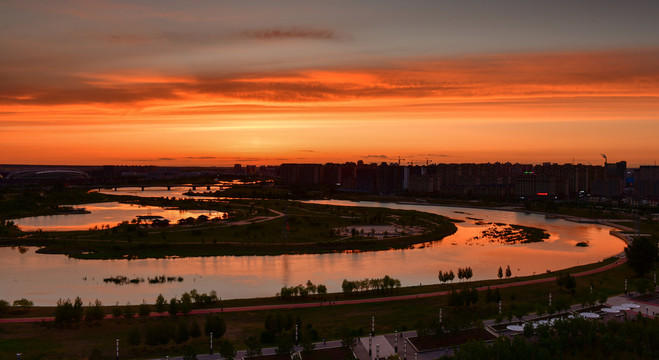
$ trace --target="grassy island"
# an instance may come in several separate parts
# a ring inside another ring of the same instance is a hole
[[[347,207],[312,204],[286,200],[204,200],[161,198],[138,198],[134,197],[79,193],[77,199],[88,198],[98,201],[118,201],[180,209],[200,209],[226,212],[226,217],[211,219],[205,216],[178,220],[178,224],[164,226],[160,224],[136,221],[112,224],[84,231],[45,232],[41,231],[24,233],[16,230],[1,240],[5,245],[40,246],[39,253],[64,254],[76,258],[97,259],[150,258],[231,255],[266,255],[333,252],[342,251],[367,251],[408,248],[415,245],[440,240],[458,230],[452,221],[442,216],[414,211],[359,207]],[[12,212],[28,215],[27,211],[19,209]],[[53,203],[52,209],[60,209],[61,204]],[[71,197],[63,197],[71,203],[75,203]]]

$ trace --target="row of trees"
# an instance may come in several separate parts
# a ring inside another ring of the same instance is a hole
[[[462,289],[458,291],[454,289],[450,291],[448,299],[448,306],[460,306],[464,305],[468,306],[472,304],[476,304],[478,300],[478,291],[475,287],[470,289]]]
[[[459,268],[457,274],[459,280],[464,280],[462,279],[468,280],[473,277],[473,271],[471,267],[467,267],[463,268]],[[452,270],[447,271],[449,272],[444,272],[440,270],[438,274],[438,278],[440,282],[444,283],[449,282],[454,280],[455,276]]]
[[[11,310],[21,312],[25,312],[34,305],[33,302],[24,298],[14,301],[12,306],[10,306],[9,302],[0,298],[0,313],[8,312]]]
[[[87,306],[83,306],[82,300],[77,296],[73,302],[69,299],[59,299],[55,311],[54,322],[56,326],[69,326],[77,324],[83,319],[88,322],[97,322],[102,320],[105,316],[105,310],[103,309],[101,301],[97,299],[94,304],[91,303]],[[112,316],[115,318],[125,317],[126,318],[133,318],[136,314],[142,317],[150,316],[151,308],[148,304],[143,303],[138,306],[137,313],[134,307],[129,304],[122,306],[117,305],[112,308]]]
[[[507,279],[511,277],[512,276],[512,272],[509,265],[508,265],[505,271],[505,276]],[[500,265],[497,275],[499,279],[502,279],[504,275],[504,273],[502,267]]]
[[[296,297],[306,298],[310,295],[318,294],[319,295],[327,295],[327,289],[326,285],[322,284],[315,285],[309,279],[305,285],[299,284],[297,286],[287,287],[283,287],[278,295],[283,299],[290,299]]]
[[[264,325],[265,329],[261,333],[260,343],[255,337],[248,338],[245,342],[248,348],[247,353],[248,356],[255,355],[261,355],[262,351],[262,343],[276,343],[275,353],[279,355],[286,355],[290,356],[293,352],[295,343],[295,331],[294,327],[297,326],[298,334],[298,343],[303,349],[303,355],[315,349],[314,341],[319,341],[319,336],[317,330],[309,323],[303,325],[300,317],[293,318],[293,316],[290,312],[285,315],[281,312],[267,314]]]
[[[568,273],[559,273],[559,274],[556,279],[556,282],[559,287],[564,288],[572,293],[574,293],[576,288],[576,281],[575,277]]]
[[[175,297],[170,299],[168,303],[161,293],[157,298],[155,304],[155,308],[157,313],[163,314],[167,312],[172,316],[176,316],[179,312],[186,315],[194,308],[215,304],[219,302],[216,292],[214,290],[207,294],[203,293],[199,294],[195,288],[189,292],[183,293],[180,300]]]
[[[383,293],[388,292],[392,292],[394,288],[401,288],[401,283],[399,279],[392,278],[386,274],[383,278],[364,279],[351,281],[346,279],[343,280],[342,287],[344,294],[348,294],[361,293],[369,291],[374,293],[377,292]]]
[[[128,343],[134,347],[144,344],[148,346],[166,345],[173,341],[175,344],[183,344],[192,338],[199,338],[202,334],[200,326],[196,320],[188,321],[187,319],[169,320],[163,320],[155,322],[150,322],[142,329],[136,325],[128,334]],[[224,319],[216,315],[208,314],[205,320],[204,333],[208,337],[212,332],[214,340],[219,340],[225,333],[227,328]],[[235,357],[235,351],[232,344],[228,345],[223,345],[226,341],[220,342],[220,354],[227,359]]]

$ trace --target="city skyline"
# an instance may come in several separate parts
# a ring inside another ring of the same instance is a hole
[[[650,1],[544,2],[387,2],[175,2],[65,1],[54,3],[26,1],[2,4],[0,46],[7,51],[0,61],[0,129],[0,163],[83,165],[104,164],[228,166],[234,164],[326,163],[363,160],[367,162],[430,161],[437,163],[541,162],[601,164],[606,153],[610,162],[627,161],[630,167],[656,163],[659,146],[655,136],[659,131],[659,24],[654,20],[659,4]]]

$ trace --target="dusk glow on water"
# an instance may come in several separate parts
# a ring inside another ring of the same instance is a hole
[[[12,220],[24,231],[35,231],[40,229],[44,231],[62,231],[87,230],[95,227],[100,228],[107,225],[113,227],[124,221],[130,222],[140,216],[160,216],[174,224],[180,219],[184,219],[190,217],[196,218],[201,215],[205,215],[211,218],[222,217],[224,212],[201,210],[188,210],[166,209],[160,207],[129,204],[113,202],[86,204],[79,206],[73,206],[77,209],[85,209],[91,213],[52,215],[31,217]]]
[[[621,252],[624,246],[623,241],[609,234],[610,228],[606,226],[576,223],[517,212],[467,208],[383,203],[336,201],[312,201],[318,203],[351,206],[379,206],[432,212],[463,220],[468,216],[488,221],[532,226],[546,229],[552,237],[542,243],[509,245],[468,241],[485,228],[469,220],[459,224],[457,233],[430,245],[413,249],[355,253],[340,253],[309,255],[256,256],[228,256],[166,259],[122,260],[78,260],[59,255],[34,254],[34,247],[22,254],[16,249],[0,247],[0,257],[5,259],[0,266],[0,293],[9,298],[27,297],[41,305],[52,305],[61,297],[81,296],[85,303],[100,298],[105,304],[152,302],[162,292],[167,299],[193,289],[204,292],[215,290],[223,299],[274,296],[281,288],[311,281],[327,285],[330,292],[340,292],[342,279],[375,278],[387,275],[400,279],[403,286],[438,283],[437,274],[439,270],[455,270],[459,267],[471,266],[474,272],[474,280],[495,278],[498,267],[510,265],[514,276],[539,274],[572,266],[600,261]],[[117,285],[105,283],[101,279],[119,275],[134,278],[147,278],[161,275],[183,277],[183,281],[163,284],[139,284]],[[584,248],[574,246],[578,241],[588,241],[590,246]]]

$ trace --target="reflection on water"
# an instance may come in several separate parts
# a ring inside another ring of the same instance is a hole
[[[87,230],[95,227],[100,228],[106,225],[112,227],[123,221],[130,221],[134,219],[138,216],[159,216],[173,223],[182,218],[197,217],[202,214],[211,217],[221,217],[225,213],[216,211],[202,210],[187,210],[169,209],[153,206],[147,206],[114,202],[108,202],[104,203],[95,203],[73,206],[75,209],[83,208],[91,213],[80,213],[42,216],[14,219],[14,223],[20,227],[22,231],[34,231],[40,229],[46,231],[56,231]]]
[[[213,199],[224,199],[224,197],[208,196],[196,196],[186,195],[190,191],[199,193],[208,192],[214,193],[218,191],[222,191],[236,185],[252,185],[262,183],[259,181],[252,181],[244,182],[237,179],[232,181],[222,181],[207,185],[192,185],[192,184],[176,186],[156,186],[134,187],[127,187],[105,188],[96,190],[102,194],[115,195],[127,195],[141,197],[163,197],[174,198]]]
[[[326,201],[333,204],[351,206],[376,206],[427,211],[467,221],[456,224],[459,231],[443,240],[421,248],[374,252],[307,255],[261,256],[230,256],[199,258],[126,260],[78,260],[59,255],[34,254],[34,247],[23,254],[10,248],[0,248],[0,298],[11,301],[25,297],[40,305],[54,305],[59,298],[81,297],[85,303],[98,298],[106,304],[147,301],[153,302],[160,292],[168,299],[195,288],[201,292],[216,291],[223,299],[268,296],[272,296],[284,286],[292,286],[309,280],[327,285],[330,292],[340,291],[343,279],[377,278],[387,274],[400,280],[404,286],[437,283],[437,270],[455,270],[459,267],[471,266],[474,273],[474,280],[496,278],[497,268],[510,266],[514,276],[529,275],[598,261],[622,251],[625,243],[609,234],[610,227],[591,224],[580,224],[555,219],[547,220],[541,215],[504,211],[434,206]],[[552,236],[542,243],[508,245],[493,243],[469,245],[468,239],[478,235],[484,228],[465,216],[484,219],[484,221],[526,225],[546,229]],[[102,279],[119,275],[132,277],[181,276],[186,280],[180,283],[126,285],[118,286],[103,283]],[[578,241],[588,241],[591,246],[583,248],[574,246]],[[454,211],[462,211],[470,214],[461,214]]]

